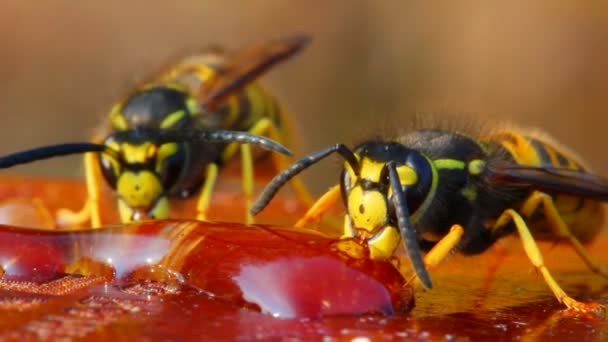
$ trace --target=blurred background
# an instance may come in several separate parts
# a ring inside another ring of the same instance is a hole
[[[50,143],[87,139],[105,117],[114,101],[166,64],[215,43],[232,50],[252,42],[304,31],[314,36],[314,42],[297,57],[269,72],[262,80],[293,115],[300,138],[300,154],[337,142],[353,143],[378,134],[388,125],[404,125],[416,114],[433,114],[440,118],[474,117],[484,122],[510,121],[522,126],[541,128],[583,156],[596,171],[608,176],[608,18],[608,2],[543,1],[539,2],[519,1],[504,2],[470,1],[448,2],[441,6],[420,1],[242,1],[117,1],[82,2],[49,0],[44,2],[4,1],[0,13],[0,75],[2,82],[0,94],[0,154]],[[5,173],[82,177],[80,157],[68,157],[11,169]],[[339,178],[326,170],[330,163],[311,169],[305,178],[318,192]]]

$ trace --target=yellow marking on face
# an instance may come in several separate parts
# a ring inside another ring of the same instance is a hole
[[[166,159],[174,154],[178,151],[178,144],[176,143],[168,143],[161,145],[157,150],[156,157],[157,157],[155,169],[158,173],[161,173],[162,171],[163,164]]]
[[[123,143],[119,146],[121,151],[127,164],[144,163],[152,156],[156,153],[156,149],[154,145],[149,142],[142,143],[144,144],[135,145],[128,143]]]
[[[469,174],[474,175],[478,175],[484,170],[485,166],[485,161],[476,159],[469,162],[468,166],[468,170]]]
[[[392,226],[386,226],[384,229],[367,241],[370,251],[370,255],[371,259],[376,260],[385,260],[390,259],[393,255],[399,244],[401,240],[400,234],[397,228]]]
[[[374,161],[368,158],[364,157],[360,162],[360,178],[369,180],[373,182],[380,182],[380,177],[385,166],[385,163]]]
[[[156,199],[161,195],[163,188],[157,176],[152,172],[145,170],[137,173],[129,171],[122,172],[118,178],[116,190],[121,199],[125,201],[127,205],[133,208],[149,208]]]
[[[128,124],[125,118],[122,114],[122,103],[116,103],[112,108],[110,114],[110,121],[114,129],[120,131],[127,130],[128,128]]]
[[[407,186],[416,184],[418,178],[416,170],[406,165],[403,165],[396,168],[400,181],[401,184]]]
[[[464,169],[466,165],[467,164],[463,161],[454,159],[435,159],[437,160],[433,160],[433,162],[434,166],[438,169]]]
[[[157,146],[153,144],[150,144],[146,153],[148,154],[146,155],[147,159],[149,159],[154,158],[157,153]]]
[[[106,141],[106,146],[110,147],[112,150],[119,151],[120,149],[120,144],[118,142],[114,141],[108,141],[107,143]]]
[[[416,171],[412,168],[406,165],[403,165],[396,168],[400,180],[400,184],[406,186],[410,186],[416,184],[418,177]],[[389,187],[387,195],[389,199],[393,195],[393,191],[392,187]]]
[[[105,158],[110,161],[110,164],[114,174],[118,175],[120,172],[120,165],[119,161],[112,157],[112,155],[108,154],[104,154]],[[115,151],[119,151],[120,150],[120,146],[117,142],[113,141],[108,141],[105,145],[109,147],[111,149]]]
[[[386,222],[388,211],[385,195],[377,191],[364,191],[360,186],[356,186],[349,192],[347,201],[348,203],[348,211],[356,229],[364,229],[371,232]]]
[[[164,129],[168,129],[171,128],[177,123],[181,120],[187,115],[185,111],[183,110],[179,110],[169,114],[165,119],[164,118],[160,124],[160,128]]]

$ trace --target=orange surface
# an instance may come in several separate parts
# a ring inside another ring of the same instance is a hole
[[[608,340],[608,321],[599,317],[567,311],[559,304],[527,259],[517,239],[507,239],[487,253],[477,257],[454,256],[431,272],[435,288],[430,291],[417,290],[414,308],[409,312],[409,291],[401,289],[401,279],[388,264],[348,259],[332,251],[332,240],[318,234],[277,227],[219,223],[205,224],[188,221],[158,221],[153,223],[88,231],[51,232],[0,226],[0,259],[7,273],[0,281],[0,337],[17,339],[41,337],[132,338],[175,339],[205,337],[231,339],[331,336],[340,339],[393,337],[409,340],[483,340],[497,338],[501,340],[571,339],[580,340]],[[48,224],[48,215],[59,206],[78,207],[85,192],[79,182],[49,182],[27,179],[0,179],[0,218],[17,225]],[[545,260],[559,283],[575,299],[608,304],[608,281],[588,271],[573,251],[565,247],[541,244]],[[229,219],[228,215],[241,212],[238,194],[226,188],[215,199],[212,209],[216,219]],[[302,209],[288,199],[274,204],[264,220],[295,220]],[[602,234],[589,249],[603,265],[608,265],[608,238]],[[181,215],[187,215],[188,204],[175,209]],[[33,197],[45,204],[48,211],[38,202],[27,202]],[[28,210],[25,222],[21,210]],[[269,312],[288,318],[274,318]],[[109,221],[113,213],[105,212]]]

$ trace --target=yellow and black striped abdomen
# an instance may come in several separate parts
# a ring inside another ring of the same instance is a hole
[[[494,135],[489,139],[494,142],[499,143],[510,155],[515,162],[521,165],[527,165],[549,169],[553,168],[575,170],[584,174],[587,170],[576,155],[566,150],[547,137],[533,134],[527,135],[521,134],[511,131],[505,131]],[[597,235],[602,226],[604,215],[603,207],[600,202],[587,198],[562,194],[558,192],[549,193],[552,197],[558,211],[573,234],[582,242],[587,242]],[[555,239],[555,235],[550,229],[542,212],[543,208],[539,208],[539,213],[533,217],[538,219],[530,223],[537,238]]]

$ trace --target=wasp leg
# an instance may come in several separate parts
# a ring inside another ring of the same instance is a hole
[[[308,210],[303,217],[296,222],[295,227],[300,228],[311,222],[319,222],[324,214],[326,212],[333,206],[340,197],[340,185],[334,185],[313,204]]]
[[[284,140],[281,135],[277,126],[270,118],[261,118],[247,131],[252,134],[263,135],[280,143]],[[294,177],[289,181],[295,193],[299,200],[308,205],[312,204],[314,200],[303,183],[298,177]],[[272,153],[271,158],[274,165],[278,171],[286,169],[290,164],[289,157],[276,153]],[[235,154],[237,149],[237,143],[230,143],[225,149],[222,155],[222,160],[227,160]]]
[[[207,167],[206,171],[205,180],[199,196],[199,199],[197,203],[197,220],[206,220],[206,214],[208,207],[210,203],[212,193],[217,179],[218,171],[218,165],[214,163],[210,163]]]
[[[84,157],[84,163],[87,194],[87,198],[83,208],[79,212],[74,212],[68,209],[63,208],[58,210],[56,214],[56,220],[60,226],[80,226],[89,220],[90,220],[92,227],[101,227],[101,221],[99,207],[100,182],[102,181],[101,176],[97,167],[97,162],[95,153],[86,153]]]
[[[454,224],[450,229],[450,230],[442,239],[437,242],[425,256],[424,259],[425,267],[429,270],[435,267],[442,261],[443,261],[459,242],[464,232],[462,225]],[[412,280],[417,279],[417,275],[413,275],[406,283],[407,286]],[[419,280],[417,280],[418,285],[422,286]]]
[[[559,237],[567,239],[576,252],[589,268],[593,272],[599,274],[604,277],[608,278],[608,271],[603,268],[594,261],[593,260],[580,242],[571,232],[556,208],[552,198],[548,194],[538,191],[534,191],[523,204],[520,211],[523,215],[528,217],[532,215],[539,206],[542,205],[544,209],[544,214],[552,230]]]
[[[601,305],[597,303],[585,303],[579,302],[567,295],[563,289],[558,284],[550,273],[544,263],[542,255],[527,225],[521,215],[513,209],[507,209],[501,215],[495,223],[492,229],[494,232],[504,227],[512,221],[516,227],[526,254],[532,263],[542,275],[545,281],[552,291],[558,300],[569,308],[579,311],[586,312],[605,313],[605,308]]]

